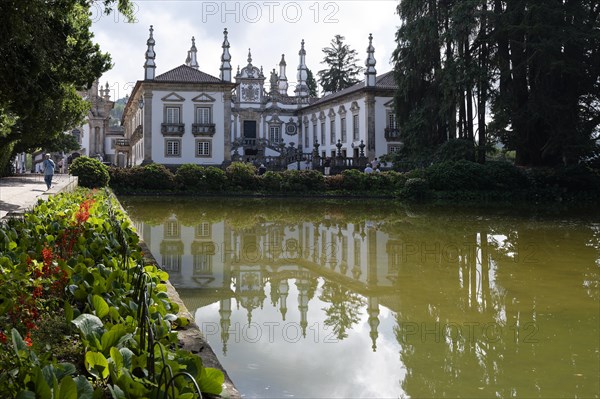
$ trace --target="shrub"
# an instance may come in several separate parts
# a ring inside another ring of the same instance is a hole
[[[209,166],[204,170],[205,176],[204,187],[210,191],[221,191],[225,188],[227,181],[227,176],[225,172],[221,169],[213,166]]]
[[[343,182],[343,188],[347,190],[364,190],[366,186],[365,182],[367,178],[366,174],[358,170],[354,169],[350,169],[348,170],[344,170],[342,173],[344,179]]]
[[[226,174],[230,184],[232,188],[245,189],[251,189],[256,188],[257,174],[256,176],[257,170],[255,166],[249,163],[238,162],[234,162],[226,168]]]
[[[341,190],[345,187],[343,186],[344,182],[344,176],[340,174],[335,175],[327,176],[324,179],[325,186],[326,190],[336,191]]]
[[[403,189],[400,190],[400,195],[402,198],[414,200],[422,200],[427,198],[430,194],[429,185],[426,179],[419,178],[411,178],[406,181]]]
[[[485,171],[483,165],[468,161],[463,160],[454,162],[446,162],[432,165],[425,170],[425,176],[431,188],[435,190],[449,191],[466,190],[478,190],[488,188],[491,184],[486,177]]]
[[[139,166],[135,166],[131,168],[121,168],[113,167],[109,168],[110,180],[110,186],[115,189],[129,189],[142,188],[144,184],[144,171],[143,167]]]
[[[486,177],[491,185],[493,187],[499,189],[509,189],[513,190],[518,189],[523,189],[528,187],[529,183],[525,174],[521,170],[510,163],[501,161],[491,161],[486,163],[483,167]]]
[[[204,185],[205,181],[205,168],[201,166],[194,164],[184,164],[177,169],[175,176],[175,180],[178,186],[179,187],[184,190],[195,190],[199,189]]]
[[[161,164],[156,163],[153,163],[143,166],[143,177],[142,188],[154,190],[170,190],[175,188],[175,177],[171,171]]]
[[[281,173],[283,181],[283,185],[285,189],[298,192],[305,191],[320,191],[324,190],[325,186],[323,175],[319,171],[313,170],[286,170]]]
[[[85,156],[81,156],[74,160],[69,167],[69,173],[75,176],[78,176],[78,184],[83,187],[92,188],[98,188],[105,187],[108,185],[110,178],[107,166],[106,166],[96,159]]]
[[[276,192],[282,191],[283,187],[283,179],[281,173],[270,171],[266,171],[263,175],[258,177],[259,185],[267,191]]]

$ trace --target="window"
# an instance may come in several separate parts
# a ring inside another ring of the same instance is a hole
[[[331,119],[330,122],[330,136],[331,144],[337,143],[336,142],[336,138],[335,123],[335,119]]]
[[[116,147],[116,139],[111,139],[110,144],[111,149],[115,149]]]
[[[212,275],[212,255],[202,254],[197,254],[193,256],[194,275]]]
[[[309,147],[309,129],[308,125],[305,125],[304,143],[304,147],[307,148]]]
[[[346,143],[347,139],[346,122],[346,118],[344,117],[342,118],[341,119],[341,141]]]
[[[396,115],[392,112],[388,112],[387,119],[387,127],[391,129],[395,129],[397,128],[396,119]]]
[[[181,269],[182,260],[182,256],[177,254],[163,254],[162,257],[162,269],[169,272],[179,272]]]
[[[200,107],[196,108],[196,123],[201,124],[208,124],[212,123],[212,109],[209,107]]]
[[[282,141],[281,136],[281,131],[280,126],[271,125],[270,127],[269,125],[269,138],[272,143],[279,143]]]
[[[195,233],[195,237],[200,238],[211,237],[211,224],[207,222],[203,222],[197,225],[196,224]]]
[[[325,128],[325,122],[321,122],[321,144],[325,144],[326,135]]]
[[[167,106],[166,109],[166,123],[169,124],[179,124],[180,122],[180,108],[178,107]]]
[[[211,141],[209,140],[196,140],[196,157],[211,157]]]
[[[178,221],[176,221],[170,220],[172,221],[167,221],[164,226],[164,234],[165,238],[179,238],[180,236],[180,229]]]
[[[357,115],[353,115],[353,127],[352,125],[353,131],[353,140],[359,140],[359,115],[355,114]]]
[[[318,141],[317,138],[317,125],[315,122],[313,125],[313,142],[317,142]]]
[[[181,155],[181,142],[182,141],[178,140],[168,139],[170,140],[165,140],[165,156],[168,157],[180,157]]]
[[[396,153],[401,151],[402,145],[398,144],[394,144],[396,145],[389,145],[388,148],[388,153]]]

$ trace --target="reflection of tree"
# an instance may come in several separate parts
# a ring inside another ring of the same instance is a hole
[[[345,288],[340,284],[328,281],[325,281],[319,299],[325,302],[331,303],[331,307],[323,308],[326,314],[325,325],[332,327],[337,339],[342,340],[348,336],[346,330],[359,321],[359,317],[361,313],[361,308],[366,305],[365,299],[361,296]]]

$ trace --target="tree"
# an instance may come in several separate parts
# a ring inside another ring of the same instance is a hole
[[[27,152],[46,145],[65,131],[81,123],[89,107],[88,103],[82,99],[78,92],[91,86],[92,82],[111,67],[110,56],[100,51],[99,46],[92,41],[90,13],[91,2],[84,0],[65,0],[49,2],[42,0],[2,0],[0,4],[0,51],[3,61],[0,65],[0,151]],[[130,0],[103,0],[107,12],[112,12],[112,5],[116,3],[118,10],[128,17],[132,17]]]
[[[325,54],[324,60],[320,63],[326,64],[329,68],[318,71],[319,81],[322,88],[325,93],[331,93],[336,92],[353,85],[359,81],[356,77],[365,69],[357,65],[357,54],[356,50],[350,48],[349,45],[343,43],[345,37],[340,35],[335,35],[331,42],[331,46],[321,49]]]
[[[318,95],[318,88],[317,83],[311,70],[307,68],[307,84],[309,92],[309,96],[313,97],[317,97]]]
[[[397,7],[402,23],[395,37],[398,44],[393,56],[398,89],[395,98],[398,123],[404,144],[404,157],[428,159],[438,146],[453,138],[477,140],[479,161],[483,163],[488,143],[494,140],[502,142],[506,148],[516,150],[516,164],[528,166],[550,166],[577,162],[598,148],[600,108],[600,32],[598,25],[600,6],[594,1],[555,1],[541,2],[530,0],[509,1],[493,0],[450,1],[445,0],[402,0]]]

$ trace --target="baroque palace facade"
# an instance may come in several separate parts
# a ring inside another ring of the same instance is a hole
[[[108,159],[119,166],[126,167],[156,162],[170,166],[192,163],[203,165],[222,166],[236,160],[264,162],[286,155],[289,165],[283,166],[304,168],[318,165],[315,160],[331,157],[345,162],[349,167],[359,159],[372,159],[396,150],[400,145],[393,112],[393,97],[396,87],[392,72],[377,76],[371,34],[368,39],[365,77],[363,81],[343,90],[318,98],[309,95],[306,53],[303,39],[300,46],[296,80],[292,94],[286,71],[287,64],[283,53],[279,65],[279,71],[267,72],[253,64],[252,53],[248,50],[247,65],[233,73],[227,28],[224,32],[219,78],[212,76],[199,70],[194,37],[185,63],[173,69],[157,75],[156,71],[153,29],[151,25],[144,62],[144,79],[137,81],[128,100],[121,120],[122,130],[118,136],[97,140],[106,143]],[[295,156],[295,163],[289,155]]]

